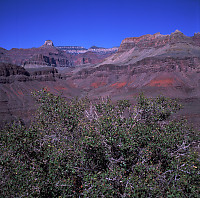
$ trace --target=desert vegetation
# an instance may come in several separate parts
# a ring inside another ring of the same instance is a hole
[[[45,90],[33,93],[33,96],[40,106],[36,114],[35,119],[28,128],[17,122],[1,131],[0,136],[0,193],[1,197],[198,197],[199,193],[199,155],[192,150],[192,145],[199,140],[198,133],[188,127],[185,120],[175,121],[169,119],[171,114],[176,112],[182,107],[175,101],[161,96],[156,98],[147,98],[142,94],[138,96],[136,105],[132,105],[128,100],[122,100],[115,102],[108,98],[104,99],[101,98],[97,101],[91,101],[87,98],[81,99],[74,99],[67,101],[60,96],[56,96]]]

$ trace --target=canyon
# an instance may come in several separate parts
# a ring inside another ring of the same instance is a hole
[[[30,122],[36,109],[36,105],[34,100],[31,95],[31,92],[40,90],[44,88],[55,94],[60,94],[67,99],[78,96],[83,97],[87,96],[95,100],[100,97],[110,97],[114,100],[124,99],[128,99],[135,103],[135,98],[141,92],[150,97],[155,97],[159,95],[163,95],[172,98],[176,98],[185,106],[176,117],[185,117],[194,124],[200,130],[200,115],[200,33],[196,33],[191,37],[186,36],[181,32],[177,30],[169,35],[162,35],[158,33],[151,35],[145,35],[138,37],[127,38],[122,41],[119,48],[111,48],[109,49],[94,47],[87,49],[77,46],[63,46],[55,47],[52,41],[48,40],[40,48],[22,49],[14,49],[8,50],[0,48],[0,116],[1,124],[13,120],[20,118],[26,123]]]

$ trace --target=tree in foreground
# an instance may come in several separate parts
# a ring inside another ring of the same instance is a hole
[[[198,141],[199,134],[193,130],[187,127],[185,121],[169,121],[170,115],[180,109],[180,106],[173,100],[164,97],[148,98],[141,94],[137,100],[137,105],[133,106],[128,100],[121,100],[114,104],[110,99],[101,99],[97,102],[92,102],[86,98],[67,101],[44,90],[33,94],[40,106],[36,114],[35,120],[28,129],[17,122],[1,131],[0,138],[0,195],[4,197],[198,197],[199,193],[199,163],[198,154],[192,151],[192,144]]]

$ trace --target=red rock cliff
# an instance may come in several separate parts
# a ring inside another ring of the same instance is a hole
[[[150,34],[141,36],[139,37],[133,37],[127,38],[122,41],[118,51],[121,52],[127,51],[135,47],[135,48],[139,48],[141,49],[154,47],[156,48],[161,47],[167,44],[171,44],[182,43],[186,43],[191,44],[195,46],[200,46],[200,34],[198,33],[197,33],[192,37],[185,36],[183,33],[177,30],[170,35],[162,35],[159,33],[158,33],[151,35]]]

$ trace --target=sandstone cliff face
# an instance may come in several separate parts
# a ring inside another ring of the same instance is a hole
[[[61,67],[68,67],[73,65],[73,64],[69,59],[67,55],[63,52],[59,50],[57,50],[54,46],[46,44],[39,48],[37,48],[37,51],[30,57],[29,57],[22,61],[22,65],[26,68],[30,68],[46,66]]]
[[[33,65],[44,66],[54,66],[54,67],[56,66],[56,62],[54,58],[50,58],[49,56],[45,56],[41,54],[36,54],[38,55],[35,55],[31,58],[26,61],[23,62],[24,67],[33,67]]]
[[[25,69],[29,72],[30,76],[30,77],[45,76],[47,77],[48,76],[56,77],[58,73],[57,69],[52,67],[43,67],[41,68],[29,68]]]
[[[73,63],[66,57],[61,57],[57,58],[55,54],[49,53],[49,56],[46,56],[42,54],[37,54],[35,55],[31,58],[24,61],[23,62],[23,66],[26,68],[44,67],[50,66],[53,67],[68,67],[73,65]]]
[[[158,56],[167,57],[200,57],[200,33],[196,33],[193,37],[186,36],[178,30],[170,35],[162,35],[159,33],[152,35],[146,35],[139,37],[126,38],[122,42],[117,53],[107,58],[102,64],[111,64],[124,65],[133,64],[145,58],[150,57]]]
[[[58,71],[55,68],[51,67],[32,68],[25,69],[24,67],[19,66],[8,63],[0,63],[0,84],[9,84],[17,82],[39,81],[55,81],[56,78],[60,78],[59,77]]]
[[[56,49],[50,41],[48,41],[42,46],[38,48],[22,49],[20,49],[14,48],[10,50],[6,50],[0,49],[0,62],[10,63],[30,68],[31,67],[51,66],[58,67],[68,67],[74,64],[70,61],[70,60],[68,55],[62,51]]]
[[[11,64],[1,63],[0,64],[0,76],[7,77],[13,75],[21,75],[30,76],[30,75],[23,67]]]
[[[155,35],[144,35],[140,37],[133,37],[124,39],[121,44],[119,48],[119,52],[123,52],[131,49],[135,47],[138,48],[142,49],[147,48],[153,48],[151,47],[157,48],[162,47],[168,44],[171,45],[179,43],[185,43],[190,44],[195,46],[199,46],[200,40],[200,34],[198,33],[196,34],[192,37],[185,36],[183,33],[177,30],[175,32],[170,35],[162,35],[159,33],[153,34]]]

